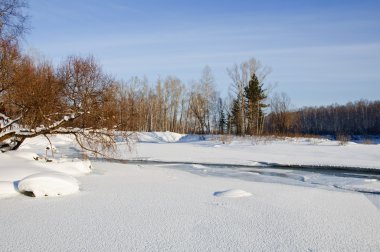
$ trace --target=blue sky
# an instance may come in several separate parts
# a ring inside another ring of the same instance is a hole
[[[94,55],[108,72],[118,78],[126,80],[133,76],[147,76],[152,84],[159,76],[176,75],[186,83],[200,78],[202,70],[207,64],[213,71],[218,89],[226,96],[231,82],[226,71],[228,67],[254,57],[273,70],[265,83],[275,86],[274,92],[287,92],[296,107],[342,103],[358,100],[362,98],[371,100],[380,99],[380,1],[323,1],[257,1],[251,0],[187,1],[181,0],[173,1],[133,1],[111,0],[107,1],[73,0],[31,0],[29,9],[30,21],[32,28],[24,43],[25,50],[43,55],[55,63],[59,63],[69,55]]]

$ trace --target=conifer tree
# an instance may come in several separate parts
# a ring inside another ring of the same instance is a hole
[[[231,130],[235,133],[233,134],[241,135],[243,134],[241,125],[242,119],[241,107],[239,95],[237,98],[232,101],[231,116],[231,122],[230,120],[231,126],[230,124]]]
[[[262,133],[263,129],[264,117],[264,113],[263,109],[269,106],[263,102],[268,97],[265,93],[266,89],[263,89],[263,83],[260,83],[255,73],[253,73],[250,80],[248,84],[245,88],[246,112],[246,116],[248,121],[247,126],[246,132],[251,135],[256,134],[258,135]]]
[[[225,131],[226,121],[224,110],[220,110],[219,119],[219,132],[220,134],[224,134]]]
[[[226,126],[227,124],[225,112],[225,107],[222,99],[219,96],[217,104],[218,114],[218,119],[217,123],[218,123],[217,127],[218,127],[219,134],[224,134],[225,132]]]

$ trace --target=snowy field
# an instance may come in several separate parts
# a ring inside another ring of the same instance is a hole
[[[209,251],[380,251],[380,190],[378,170],[380,170],[380,145],[369,145],[350,143],[341,146],[338,142],[319,139],[231,139],[227,141],[211,136],[202,141],[196,136],[187,136],[171,133],[139,133],[139,141],[133,145],[132,152],[127,151],[125,143],[119,143],[118,159],[134,160],[125,164],[113,162],[80,160],[81,153],[68,136],[53,137],[54,157],[47,151],[50,162],[45,161],[47,141],[43,138],[32,139],[25,143],[19,151],[0,154],[0,200],[2,209],[0,213],[0,251]],[[334,174],[287,168],[263,167],[263,163],[268,163],[328,167],[370,168],[374,174],[338,176]]]

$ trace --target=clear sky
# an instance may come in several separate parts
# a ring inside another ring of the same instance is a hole
[[[169,0],[132,1],[112,0],[31,0],[29,9],[31,28],[23,46],[32,53],[39,53],[56,63],[61,62],[67,55],[95,56],[107,72],[120,79],[126,80],[133,76],[147,76],[152,84],[160,76],[175,75],[186,83],[200,78],[202,70],[207,64],[213,71],[218,88],[223,96],[227,94],[230,83],[226,68],[254,57],[273,69],[265,84],[275,85],[274,92],[287,92],[295,106],[324,105],[358,100],[362,98],[371,100],[380,99],[380,1],[357,0],[353,1],[319,0],[286,1],[222,0]]]

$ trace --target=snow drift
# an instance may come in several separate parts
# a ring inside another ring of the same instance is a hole
[[[18,183],[18,188],[21,192],[25,193],[30,192],[36,197],[51,196],[59,196],[71,194],[79,191],[79,182],[74,178],[70,176],[61,173],[51,172],[44,172],[42,173],[34,174],[23,179]]]
[[[252,196],[252,194],[243,190],[239,189],[231,189],[229,190],[223,191],[219,191],[214,193],[214,196],[219,197],[227,197],[231,198],[246,197]]]

